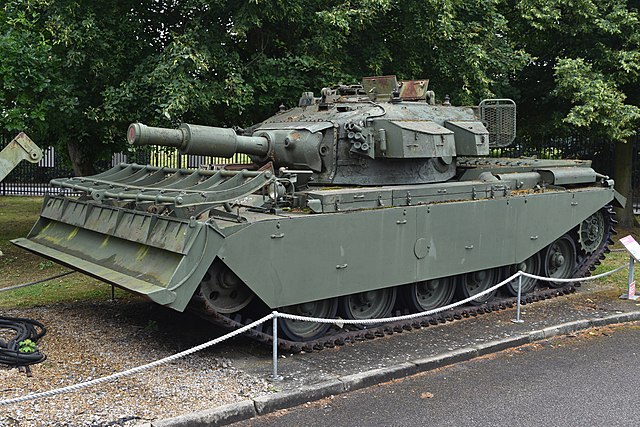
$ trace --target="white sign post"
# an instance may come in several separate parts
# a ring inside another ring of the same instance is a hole
[[[636,286],[634,278],[634,261],[640,261],[640,244],[632,237],[634,236],[629,235],[619,240],[624,246],[630,254],[629,274],[628,279],[628,288],[627,293],[620,296],[621,299],[638,300],[640,297],[640,295],[636,295]]]

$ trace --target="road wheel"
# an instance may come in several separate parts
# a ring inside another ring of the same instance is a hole
[[[507,268],[507,275],[510,276],[514,274],[518,271],[540,276],[542,273],[542,262],[540,253],[536,253],[521,263],[512,265]],[[521,292],[523,296],[534,290],[537,284],[537,279],[529,278],[531,277],[522,276],[522,287]],[[506,285],[507,290],[512,296],[517,296],[519,279],[515,279]]]
[[[573,240],[567,233],[547,247],[544,258],[544,270],[545,276],[552,278],[571,278],[575,272],[577,259],[576,248]],[[550,287],[561,287],[567,284],[562,282],[549,282]]]
[[[214,262],[205,275],[199,286],[199,291],[201,296],[209,308],[214,310],[219,313],[235,313],[248,305],[254,297],[254,294],[237,275],[221,262]]]
[[[418,282],[405,286],[402,291],[403,300],[407,308],[413,312],[421,312],[430,310],[447,305],[452,301],[455,290],[455,281],[454,277],[445,277],[441,278]]]
[[[465,274],[458,276],[458,295],[460,299],[465,299],[482,292],[497,284],[499,276],[498,269],[493,268],[493,269],[482,270]],[[492,299],[496,292],[494,291],[470,301],[470,304],[475,305],[481,305]]]
[[[308,341],[316,339],[324,335],[332,324],[285,319],[278,319],[278,323],[281,331],[287,338],[293,341]],[[322,300],[303,303],[281,308],[282,312],[308,317],[324,318],[331,319],[337,316],[338,301],[336,297]]]
[[[362,320],[369,319],[374,319],[390,317],[393,308],[395,304],[397,291],[395,287],[389,288],[374,290],[348,295],[340,298],[339,309],[342,316],[346,319]],[[365,328],[373,326],[373,324],[368,324],[364,325],[355,325],[360,328]]]

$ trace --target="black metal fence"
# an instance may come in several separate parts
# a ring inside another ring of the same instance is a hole
[[[517,141],[512,146],[501,149],[492,150],[491,155],[495,157],[521,157],[586,159],[592,160],[594,170],[613,177],[615,144],[606,141],[592,140],[569,137],[553,139],[540,143],[529,143],[525,145]],[[0,196],[11,195],[19,195],[40,196],[50,191],[49,181],[54,178],[72,176],[73,172],[65,157],[53,147],[49,147],[44,150],[44,157],[37,165],[24,161],[13,170],[0,185]],[[250,163],[247,155],[237,155],[230,159],[205,156],[181,155],[175,150],[163,148],[151,148],[130,153],[114,153],[111,159],[98,162],[95,166],[97,171],[104,171],[122,162],[181,168],[198,168],[233,163]],[[640,138],[634,140],[632,182],[634,194],[633,201],[635,211],[640,213]],[[9,142],[10,138],[0,136],[0,150]],[[62,190],[56,187],[56,193]]]
[[[0,196],[16,195],[21,196],[41,196],[54,189],[48,184],[52,178],[69,177],[74,175],[73,171],[66,158],[53,147],[43,147],[43,158],[37,163],[21,162],[0,184]],[[204,168],[214,165],[221,165],[233,163],[250,163],[248,156],[240,154],[236,155],[230,159],[207,156],[180,155],[176,149],[154,148],[142,149],[129,153],[114,153],[110,159],[98,161],[94,166],[97,172],[101,172],[124,162],[128,163],[149,164],[162,167],[183,168]],[[55,193],[71,194],[73,190],[55,187]],[[10,139],[0,137],[0,150],[9,143]]]
[[[71,170],[64,165],[60,156],[52,146],[43,150],[43,157],[41,161],[35,164],[24,161],[19,164],[0,184],[0,195],[13,195],[36,196],[42,195],[50,190],[49,181],[57,177],[72,176]],[[3,148],[10,141],[2,141],[1,147]]]
[[[593,169],[602,174],[613,177],[615,164],[615,143],[604,140],[597,140],[575,137],[554,138],[543,142],[532,142],[525,144],[517,141],[511,146],[501,149],[493,150],[491,155],[495,157],[530,157],[554,159],[578,159],[591,160]],[[633,145],[632,153],[632,183],[634,212],[640,213],[640,134],[630,141]]]

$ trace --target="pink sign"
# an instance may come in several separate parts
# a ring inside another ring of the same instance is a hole
[[[628,298],[631,299],[636,299],[636,294],[635,296],[636,290],[636,282],[634,281],[630,283],[628,287]]]

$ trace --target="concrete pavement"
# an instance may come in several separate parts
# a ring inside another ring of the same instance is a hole
[[[301,426],[309,427],[342,426],[360,427],[377,426],[411,427],[418,426],[531,427],[640,426],[640,412],[635,400],[640,382],[635,372],[640,360],[640,321],[618,325],[596,328],[519,347],[395,381],[388,382],[352,392],[334,396],[286,410],[235,423],[233,427],[258,427]]]

